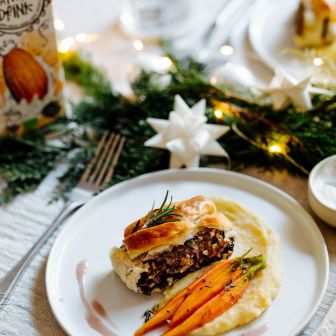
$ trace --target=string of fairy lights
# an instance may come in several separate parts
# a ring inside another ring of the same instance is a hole
[[[57,32],[59,37],[58,40],[58,51],[63,54],[71,51],[76,49],[81,46],[79,45],[82,44],[88,44],[94,42],[98,40],[99,36],[98,34],[94,34],[80,33],[73,35],[75,36],[70,36],[62,37],[62,33],[65,29],[65,25],[63,21],[58,18],[54,20],[54,25],[55,29]]]
[[[298,163],[290,156],[289,151],[288,144],[292,138],[287,135],[282,133],[278,133],[274,131],[269,137],[266,142],[258,142],[252,139],[246,135],[238,128],[236,124],[233,124],[231,127],[234,132],[240,137],[245,140],[249,143],[256,147],[265,151],[270,155],[280,155],[282,156],[293,165],[306,174],[309,175],[309,173],[303,166]],[[214,102],[213,114],[216,120],[220,121],[228,117],[233,117],[238,115],[244,111],[236,108],[230,104],[223,102]]]
[[[65,25],[63,21],[58,18],[54,20],[54,25],[58,35],[58,51],[63,55],[81,48],[81,46],[95,42],[99,39],[99,34],[78,33],[73,36],[63,36]],[[291,158],[288,153],[288,147],[287,145],[289,141],[288,137],[282,135],[277,137],[275,136],[266,144],[259,144],[249,138],[244,134],[235,126],[233,126],[233,131],[238,135],[253,145],[266,151],[271,155],[281,155],[298,168],[308,175],[308,171]],[[151,67],[160,73],[167,72],[172,68],[173,64],[172,60],[166,55],[162,55],[149,60],[153,63]],[[237,112],[230,104],[221,102],[217,104],[214,104],[213,113],[215,119],[219,121]],[[133,49],[140,55],[145,52],[145,46],[143,41],[138,38],[133,38],[130,43]],[[318,55],[310,55],[309,63],[318,68],[325,64],[325,60]],[[236,50],[230,45],[222,45],[219,49],[220,53],[225,56],[232,56]],[[211,83],[215,85],[214,79],[210,78]]]
[[[282,155],[287,156],[287,144],[289,140],[288,137],[282,136],[278,136],[276,140],[274,137],[266,144],[260,144],[256,142],[248,137],[243,133],[233,124],[232,130],[239,136],[243,138],[250,143],[256,147],[266,150],[269,154],[274,155]],[[216,120],[220,121],[227,117],[231,117],[239,112],[239,110],[234,108],[231,104],[221,102],[216,104],[213,110],[213,114]],[[302,169],[306,172],[307,171],[302,167],[300,167],[301,171]]]

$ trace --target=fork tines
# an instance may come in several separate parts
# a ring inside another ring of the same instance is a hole
[[[113,176],[115,166],[116,166],[124,144],[125,142],[125,138],[118,134],[114,133],[110,133],[106,131],[103,135],[97,147],[93,157],[87,166],[80,180],[79,185],[81,187],[90,186],[91,189],[94,188],[98,191],[103,187],[106,186]]]

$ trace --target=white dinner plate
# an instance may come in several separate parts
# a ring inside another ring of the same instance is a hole
[[[260,0],[258,11],[250,21],[248,31],[251,44],[255,51],[261,59],[267,65],[272,69],[280,67],[297,78],[301,78],[310,75],[314,74],[313,79],[317,81],[322,81],[326,79],[325,75],[315,70],[313,64],[309,65],[300,58],[296,56],[296,51],[300,50],[294,45],[295,27],[295,17],[299,4],[300,0],[283,0],[279,1],[271,0]]]
[[[67,333],[74,336],[93,336],[98,334],[90,328],[85,318],[85,310],[81,300],[75,272],[77,264],[82,260],[88,260],[88,271],[86,275],[87,298],[98,300],[105,308],[109,317],[118,327],[117,336],[130,336],[143,323],[142,314],[159,300],[159,296],[148,297],[129,291],[113,271],[109,258],[109,252],[112,246],[120,246],[124,228],[130,223],[151,209],[154,198],[159,203],[166,191],[170,191],[176,201],[201,194],[207,197],[225,197],[237,202],[254,212],[276,230],[280,237],[281,256],[284,270],[282,286],[276,299],[263,315],[248,325],[230,332],[225,335],[236,336],[264,324],[270,326],[266,335],[279,336],[293,336],[304,327],[318,307],[326,288],[328,277],[328,257],[326,245],[318,228],[308,213],[292,198],[275,187],[256,179],[240,174],[221,170],[220,169],[168,170],[149,174],[115,185],[94,198],[70,218],[55,242],[48,260],[46,275],[46,283],[49,302],[58,321]]]

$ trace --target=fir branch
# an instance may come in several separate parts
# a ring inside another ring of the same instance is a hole
[[[64,152],[58,148],[54,148],[38,141],[26,141],[25,139],[9,138],[5,138],[0,141],[0,178],[5,181],[5,186],[0,192],[0,205],[9,202],[16,196],[22,193],[35,189],[43,179],[56,165],[63,156]]]
[[[61,178],[54,196],[59,198],[69,192],[77,182],[95,146],[95,140],[86,137],[85,132],[80,136],[67,125],[75,122],[80,130],[90,129],[100,131],[107,130],[117,132],[125,136],[127,140],[110,185],[117,183],[148,172],[160,170],[168,167],[169,153],[164,150],[143,147],[143,143],[155,133],[145,120],[149,117],[167,119],[173,105],[175,94],[180,94],[191,106],[204,97],[207,101],[207,112],[208,122],[230,126],[235,125],[246,138],[240,136],[232,130],[224,135],[219,141],[232,158],[232,169],[238,170],[251,165],[266,168],[274,168],[287,169],[295,173],[301,173],[299,167],[303,167],[307,172],[318,162],[324,158],[336,153],[336,96],[331,97],[316,95],[313,100],[313,109],[305,113],[298,112],[292,105],[282,111],[273,111],[267,101],[260,102],[249,92],[236,94],[223,86],[214,86],[203,75],[202,66],[188,58],[178,59],[171,55],[174,65],[173,69],[170,73],[171,81],[165,88],[157,85],[158,74],[142,72],[132,85],[134,95],[130,98],[113,92],[109,83],[101,71],[94,66],[79,53],[71,53],[65,55],[63,61],[66,78],[77,83],[89,98],[73,106],[72,120],[60,119],[53,124],[25,135],[23,139],[1,139],[0,144],[0,176],[6,183],[6,188],[1,192],[0,202],[8,201],[21,192],[34,189],[48,173],[52,169],[62,160],[71,149],[77,148],[77,152],[68,159],[69,168]],[[64,149],[54,148],[46,143],[44,136],[52,130],[62,130],[77,142],[71,141]],[[286,155],[272,154],[267,151],[268,143],[277,137],[285,139]],[[212,112],[223,102],[237,109],[237,113],[225,115],[219,121]],[[202,157],[201,165],[205,166],[222,161],[222,158]],[[87,148],[78,147],[83,140],[87,143]]]
[[[110,85],[108,81],[101,71],[96,68],[90,61],[86,55],[76,52],[69,52],[64,54],[60,54],[63,64],[66,79],[74,82],[78,84],[84,90],[87,95],[97,96],[107,91],[111,91]]]
[[[298,112],[292,107],[280,112],[274,112],[270,105],[261,105],[248,93],[243,96],[237,96],[220,86],[213,86],[202,74],[202,67],[189,59],[177,60],[170,55],[176,68],[171,73],[171,82],[166,88],[160,88],[155,81],[157,74],[143,72],[132,85],[134,92],[134,97],[130,99],[116,95],[103,84],[98,91],[99,95],[93,97],[93,101],[87,101],[75,106],[75,117],[81,124],[88,124],[98,128],[104,128],[120,132],[128,138],[128,146],[123,153],[114,178],[111,184],[119,182],[143,173],[168,167],[168,155],[166,151],[143,147],[142,143],[154,134],[151,129],[145,121],[147,117],[166,119],[173,105],[174,95],[179,94],[186,98],[187,102],[192,105],[202,98],[207,99],[208,107],[207,115],[210,123],[229,124],[235,123],[251,139],[263,145],[259,148],[254,147],[232,132],[227,133],[220,141],[233,160],[234,167],[238,169],[250,164],[266,167],[272,166],[281,168],[285,168],[298,172],[284,156],[271,155],[264,149],[267,144],[269,134],[281,133],[289,136],[290,140],[287,145],[291,158],[308,170],[317,162],[329,155],[336,152],[336,140],[334,128],[336,110],[334,102],[335,98],[327,99],[319,95],[314,99],[315,109],[305,114]],[[216,107],[216,101],[238,105],[244,111],[230,119],[216,120],[212,113],[212,109]],[[217,160],[217,158],[203,158],[202,164],[206,165]],[[100,84],[95,82],[89,82],[88,88]],[[327,109],[328,113],[323,113]]]

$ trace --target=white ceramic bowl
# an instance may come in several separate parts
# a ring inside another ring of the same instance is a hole
[[[317,185],[317,178],[320,178],[326,170],[332,168],[336,172],[336,154],[323,160],[316,165],[312,170],[309,176],[308,187],[308,199],[311,207],[316,214],[320,218],[324,221],[332,226],[336,227],[336,205],[326,204],[326,202],[323,198],[318,190]],[[336,173],[334,174],[329,175],[329,180],[332,179],[335,186],[336,186]]]

